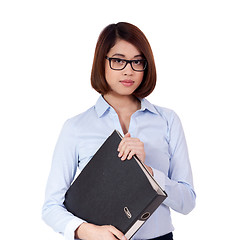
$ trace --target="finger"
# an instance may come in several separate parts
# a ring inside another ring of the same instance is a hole
[[[119,147],[118,152],[119,150],[119,152],[118,156],[121,157],[122,157],[127,148],[127,146],[128,148],[130,144],[128,144],[130,143],[123,140],[120,144]]]
[[[132,146],[136,145],[141,144],[141,141],[137,138],[133,138],[129,137],[127,138],[123,138],[118,147],[118,150],[119,152],[123,150],[121,149],[124,149],[124,145],[125,147],[128,146]]]
[[[121,160],[125,160],[127,157],[130,151],[130,150],[129,146],[125,145],[123,145],[120,152],[119,153],[119,157],[121,157]]]
[[[131,151],[131,149],[127,148],[123,153],[123,154],[121,158],[122,161],[126,160],[128,156]]]
[[[132,159],[133,156],[137,156],[139,160],[143,162],[144,164],[145,158],[145,153],[144,148],[142,143],[135,145],[134,148],[131,149],[128,154],[127,158],[128,160]]]
[[[137,144],[133,142],[129,142],[127,143],[125,142],[121,147],[120,151],[118,156],[121,157],[121,160],[126,160],[126,159],[131,151],[134,151],[133,155],[134,153],[135,155],[135,149],[138,148]]]
[[[120,143],[118,147],[118,152],[119,150],[124,143],[126,139],[131,138],[131,137],[130,133],[129,133],[125,134],[125,135]]]
[[[138,154],[140,158],[143,154],[144,156],[144,144],[138,139],[131,139],[131,140],[123,142],[119,150],[119,152],[118,156],[121,157],[121,160],[125,160],[126,158],[131,159],[134,154]],[[129,153],[132,152],[131,154]]]
[[[127,239],[124,235],[123,233],[113,226],[109,226],[109,231],[114,234],[117,238],[123,240],[127,240]]]
[[[130,133],[129,132],[125,134],[124,137],[127,138],[131,137]]]
[[[133,151],[130,151],[127,157],[128,160],[132,159],[132,158],[136,153],[136,152],[132,150]]]

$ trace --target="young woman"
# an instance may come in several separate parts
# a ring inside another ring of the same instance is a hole
[[[93,88],[101,94],[95,106],[83,113],[66,121],[59,137],[54,154],[50,173],[46,189],[46,197],[43,209],[43,218],[54,230],[63,234],[67,240],[77,239],[96,240],[102,240],[127,239],[119,230],[112,226],[96,226],[74,216],[66,210],[63,204],[65,194],[74,178],[77,168],[81,171],[91,159],[92,156],[115,128],[125,136],[118,147],[119,155],[123,161],[129,159],[135,154],[142,161],[159,184],[168,194],[167,198],[134,236],[133,239],[173,239],[172,235],[173,227],[170,214],[170,208],[184,214],[188,213],[195,207],[195,193],[193,187],[192,175],[184,133],[178,116],[171,110],[154,105],[145,99],[154,89],[156,82],[156,72],[154,60],[151,48],[144,34],[135,26],[128,23],[121,22],[107,26],[100,35],[97,44],[92,68],[91,81]]]

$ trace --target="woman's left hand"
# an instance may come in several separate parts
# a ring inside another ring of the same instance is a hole
[[[144,147],[144,143],[142,142],[137,138],[131,138],[130,133],[127,133],[122,140],[119,145],[118,149],[119,153],[118,155],[121,159],[123,161],[127,159],[130,160],[135,154],[138,158],[145,166],[151,174],[153,177],[153,172],[152,168],[146,165],[145,162],[145,156],[146,158]]]
[[[127,133],[122,140],[119,145],[118,149],[119,153],[118,155],[123,161],[127,159],[129,160],[134,156],[132,155],[136,155],[141,162],[143,163],[145,162],[145,158],[144,143],[142,142],[137,138],[132,138],[130,135],[130,133]]]
[[[118,147],[119,154],[118,155],[121,159],[123,161],[127,159],[129,160],[134,156],[132,155],[136,155],[143,164],[145,160],[145,155],[144,146],[143,142],[142,142],[137,138],[132,138],[129,132],[124,137],[120,143]]]

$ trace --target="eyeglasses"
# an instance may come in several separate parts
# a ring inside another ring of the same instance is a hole
[[[145,70],[147,66],[147,61],[144,59],[129,60],[117,58],[110,58],[106,56],[105,58],[108,60],[109,60],[109,65],[111,69],[116,70],[122,70],[126,67],[129,62],[131,66],[134,71],[136,71],[141,72]]]

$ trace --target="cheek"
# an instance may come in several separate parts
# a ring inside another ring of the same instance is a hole
[[[105,74],[105,78],[108,84],[111,84],[111,80],[113,79],[113,75],[112,72],[106,69]]]
[[[108,64],[106,61],[105,66],[105,78],[107,81],[108,82],[111,76],[111,72],[109,70]]]
[[[115,71],[109,68],[109,65],[105,65],[105,78],[108,84],[111,85],[117,82],[120,78],[120,73],[121,75],[120,71]]]
[[[139,83],[139,85],[142,81],[144,76],[144,72],[138,73],[140,75],[137,76],[137,80]]]

